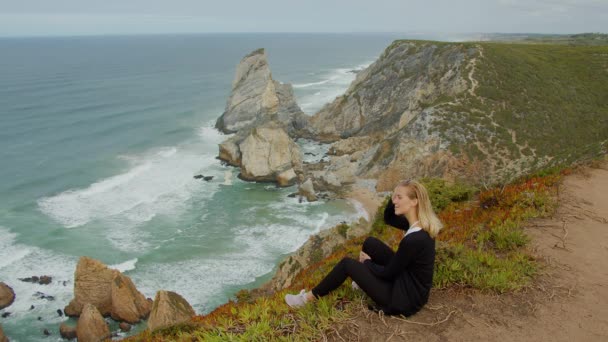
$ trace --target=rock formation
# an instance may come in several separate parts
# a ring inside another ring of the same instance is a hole
[[[84,256],[79,259],[75,273],[74,294],[74,299],[66,306],[64,310],[67,315],[72,317],[79,316],[85,304],[89,303],[96,307],[102,315],[106,316],[110,314],[112,309],[111,284],[114,277],[117,271],[110,269],[104,264],[97,260]]]
[[[52,281],[52,277],[45,275],[41,276],[34,276],[26,278],[20,278],[18,279],[24,282],[36,283],[42,285],[47,285],[51,283]]]
[[[167,327],[188,321],[195,315],[195,312],[188,302],[178,294],[174,292],[166,291],[161,290],[157,292],[153,304],[152,310],[149,318],[147,322],[148,328],[152,331],[162,328]]]
[[[76,331],[77,338],[79,342],[98,342],[110,337],[110,332],[109,327],[96,307],[86,302],[82,309],[82,312],[78,321]]]
[[[294,184],[297,179],[297,173],[301,173],[302,167],[302,161],[300,148],[288,135],[279,123],[271,121],[250,130],[245,134],[239,133],[220,145],[220,158],[232,165],[241,167],[240,178],[251,181],[276,182],[281,186],[288,186]]]
[[[295,102],[292,87],[288,84],[282,84],[273,80],[264,49],[258,49],[243,58],[237,67],[235,77],[232,84],[232,90],[224,112],[216,122],[216,128],[226,133],[234,133],[254,124],[256,121],[268,119],[272,116],[287,127],[289,133],[294,134],[306,126],[308,119]]]
[[[276,272],[272,279],[267,283],[263,285],[263,290],[275,291],[279,291],[290,286],[300,271],[330,255],[335,249],[344,244],[346,240],[352,238],[368,234],[371,227],[365,219],[361,218],[358,222],[351,224],[345,233],[340,231],[341,225],[329,229],[323,230],[317,234],[310,236],[308,240],[295,252],[280,263]]]
[[[299,186],[299,189],[298,194],[305,197],[307,201],[312,202],[317,200],[317,196],[316,196],[313,184],[311,179],[307,179],[306,181]]]
[[[71,340],[77,337],[76,328],[68,325],[66,323],[62,323],[60,326],[59,330],[60,332],[60,336],[65,339]]]
[[[240,176],[244,180],[277,182],[281,186],[289,186],[295,183],[301,170],[301,155],[299,148],[291,138],[300,136],[308,124],[308,118],[297,105],[291,85],[278,83],[272,77],[264,49],[259,49],[244,57],[237,67],[231,94],[227,102],[225,111],[217,121],[216,127],[225,133],[237,133],[219,145],[219,158],[230,165],[242,168]]]
[[[126,322],[133,324],[139,322],[141,318],[146,318],[151,309],[151,304],[136,288],[130,278],[122,274],[118,273],[114,278],[111,285],[111,301],[112,303],[111,316],[114,320]]]
[[[466,92],[468,85],[463,71],[473,57],[479,52],[475,49],[467,49],[457,45],[438,46],[432,43],[396,42],[384,51],[381,57],[366,69],[359,73],[344,95],[323,107],[312,119],[308,129],[314,138],[334,143],[328,152],[332,155],[328,164],[320,170],[315,169],[307,174],[314,179],[315,188],[336,192],[344,186],[354,183],[358,178],[379,179],[396,170],[403,179],[407,176],[443,176],[446,168],[456,158],[444,153],[446,160],[433,169],[418,166],[428,158],[438,161],[437,152],[447,149],[437,134],[432,134],[433,110],[431,105],[442,97],[453,97]]]
[[[15,298],[15,294],[12,288],[7,285],[3,282],[0,282],[0,310],[5,308],[9,306],[13,303]]]
[[[294,169],[301,170],[302,161],[300,149],[289,137],[285,131],[275,123],[271,122],[267,124],[253,129],[249,135],[238,145],[241,152],[241,178],[246,180],[261,181],[276,181],[279,174],[286,172],[291,170],[290,177],[284,179],[284,183],[291,183],[290,186],[295,180],[295,174]]]
[[[111,315],[115,320],[123,320],[132,323],[138,322],[142,318],[146,318],[150,311],[150,304],[141,293],[137,290],[129,277],[122,274],[116,270],[110,269],[104,264],[94,259],[87,257],[81,257],[76,268],[75,276],[74,293],[75,297],[65,309],[66,316],[79,316],[84,305],[89,303],[96,307],[103,316]]]

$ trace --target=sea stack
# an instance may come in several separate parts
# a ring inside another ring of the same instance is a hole
[[[268,63],[265,51],[262,47],[250,53],[241,60],[237,67],[235,77],[232,84],[232,90],[226,105],[224,113],[219,117],[216,123],[216,128],[225,133],[235,133],[247,127],[255,126],[256,122],[260,120],[276,119],[285,125],[290,135],[295,134],[307,125],[307,117],[296,104],[291,84],[283,84],[273,79]]]
[[[290,186],[297,182],[298,176],[302,171],[302,160],[299,146],[291,139],[300,136],[308,124],[308,117],[304,114],[296,103],[291,85],[273,80],[264,49],[258,49],[244,57],[238,65],[230,96],[227,102],[225,112],[217,119],[216,127],[225,133],[237,133],[219,145],[219,158],[230,165],[242,168],[239,178],[250,181],[276,182],[280,186]]]

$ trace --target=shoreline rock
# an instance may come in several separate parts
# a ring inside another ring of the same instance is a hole
[[[19,280],[25,282],[36,283],[42,285],[47,285],[51,283],[52,281],[52,277],[50,276],[44,275],[42,276],[34,276],[26,278],[19,278]]]
[[[196,313],[189,303],[181,296],[175,292],[160,290],[156,294],[147,324],[150,331],[154,331],[163,328],[169,327],[181,323],[189,321]]]
[[[9,286],[3,282],[0,282],[0,310],[8,307],[13,304],[14,301],[16,296],[14,290]]]
[[[96,307],[91,304],[87,303],[82,307],[82,313],[78,321],[76,329],[76,335],[79,342],[96,342],[111,337],[109,327]]]
[[[87,257],[81,257],[79,261],[75,272],[74,295],[74,299],[65,307],[64,311],[66,315],[73,317],[79,316],[85,304],[89,303],[96,307],[102,316],[110,316],[119,321],[126,321],[130,323],[135,323],[149,315],[151,305],[137,289],[129,277],[116,270],[108,268],[106,265],[97,260]]]
[[[62,338],[70,340],[75,338],[77,337],[76,328],[68,325],[65,323],[61,323],[59,330],[60,334]]]

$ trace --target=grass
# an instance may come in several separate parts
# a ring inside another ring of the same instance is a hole
[[[473,78],[479,82],[475,93],[463,92],[452,98],[440,93],[433,103],[423,104],[437,108],[435,115],[440,119],[435,121],[429,130],[448,142],[450,152],[469,160],[485,162],[489,173],[501,182],[510,182],[515,175],[529,173],[596,157],[605,154],[608,140],[608,57],[608,35],[594,34],[584,34],[573,36],[562,36],[554,38],[572,40],[582,44],[534,44],[483,42],[450,44],[419,41],[395,41],[390,49],[396,49],[401,44],[433,44],[441,47],[450,46],[461,50],[474,47],[478,52],[473,56],[467,56],[463,76],[473,72]],[[469,64],[470,58],[478,58],[473,71]],[[604,42],[604,44],[585,44],[581,42]]]
[[[439,214],[446,227],[437,238],[437,253],[434,280],[434,288],[467,287],[497,293],[516,291],[529,285],[538,269],[536,261],[524,248],[529,240],[521,228],[527,219],[550,215],[556,206],[554,195],[562,175],[567,174],[568,170],[550,171],[547,175],[522,178],[512,184],[476,193],[468,186],[460,184],[450,184],[438,179],[426,179],[422,182],[429,186],[432,202],[440,202],[449,197],[449,202]],[[290,288],[276,293],[266,294],[254,291],[242,290],[237,293],[234,300],[221,306],[207,315],[195,317],[191,322],[152,333],[147,331],[127,340],[131,341],[306,341],[323,339],[334,324],[341,322],[356,315],[365,296],[345,284],[329,295],[298,310],[290,309],[284,302],[283,298],[286,293],[294,293],[303,288],[312,289],[344,256],[357,257],[364,238],[351,239],[329,256],[318,260],[311,260],[312,264],[299,272]],[[390,228],[383,221],[383,204],[374,220],[370,235],[382,239],[395,249],[402,236],[402,231]],[[348,225],[340,224],[339,234],[348,230]]]

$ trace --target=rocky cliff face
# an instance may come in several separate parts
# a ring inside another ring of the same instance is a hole
[[[606,64],[607,47],[579,48],[481,43],[449,43],[418,41],[396,41],[384,51],[378,60],[358,75],[345,94],[321,109],[312,119],[307,131],[316,139],[334,143],[330,151],[333,155],[325,166],[307,166],[315,182],[315,188],[326,189],[351,184],[357,179],[373,179],[378,181],[376,189],[380,191],[390,190],[399,179],[426,177],[458,178],[480,184],[508,181],[529,172],[606,153],[608,142],[608,102],[602,92],[608,91],[608,74],[601,66]]]
[[[324,141],[334,141],[352,136],[376,135],[385,135],[405,126],[422,110],[441,96],[451,96],[461,93],[467,89],[467,84],[463,70],[466,66],[467,59],[477,54],[475,49],[467,49],[457,45],[441,46],[408,42],[406,43],[395,43],[386,49],[379,59],[358,75],[344,95],[323,107],[311,120],[311,133]]]
[[[344,95],[323,107],[312,119],[308,130],[315,139],[334,143],[330,149],[331,156],[328,164],[320,169],[314,166],[309,167],[316,187],[333,191],[354,183],[361,178],[379,180],[377,190],[382,191],[388,190],[400,179],[408,177],[429,176],[450,176],[447,166],[458,163],[458,158],[442,151],[447,147],[439,133],[432,130],[438,118],[433,114],[438,110],[437,106],[447,99],[451,99],[466,93],[470,85],[467,73],[479,52],[477,48],[454,44],[441,44],[414,42],[395,42],[385,50],[379,59],[359,74]]]

